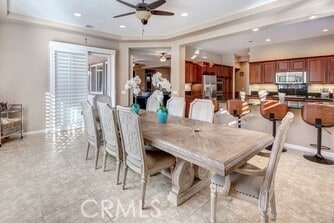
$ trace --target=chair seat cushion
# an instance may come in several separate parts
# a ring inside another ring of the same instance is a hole
[[[146,150],[146,161],[148,170],[152,173],[160,171],[160,170],[168,168],[174,165],[176,161],[175,157],[169,154],[159,150]]]
[[[231,185],[230,192],[251,197],[252,198],[259,199],[259,195],[262,183],[264,179],[264,176],[250,176],[234,172],[230,175],[231,181]],[[212,183],[223,187],[225,183],[225,177],[218,174],[216,174],[212,177],[211,181]],[[241,167],[243,168],[252,169],[261,169],[257,167],[248,163]]]

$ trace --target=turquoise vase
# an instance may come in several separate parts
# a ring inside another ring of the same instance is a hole
[[[163,106],[162,106],[157,110],[157,114],[158,122],[161,123],[167,123],[168,117],[168,110]]]
[[[139,115],[140,105],[137,103],[133,103],[131,106],[132,110],[137,114]]]

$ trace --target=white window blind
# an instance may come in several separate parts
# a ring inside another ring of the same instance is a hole
[[[58,50],[54,50],[54,81],[53,98],[54,96],[53,105],[54,103],[53,119],[51,128],[55,130],[61,130],[79,128],[84,126],[83,118],[81,114],[81,102],[87,100],[87,54],[78,52],[67,52]]]

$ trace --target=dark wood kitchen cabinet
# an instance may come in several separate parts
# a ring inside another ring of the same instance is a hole
[[[325,84],[326,82],[326,58],[322,57],[323,58],[311,58],[307,59],[307,75],[308,83],[313,84]]]
[[[288,70],[294,72],[297,71],[306,71],[306,60],[304,59],[292,59],[294,60],[290,60],[290,70]]]
[[[249,83],[252,84],[261,84],[262,82],[262,64],[260,63],[250,63],[249,74]]]
[[[192,63],[193,62],[186,61],[185,66],[185,83],[198,83],[202,81],[200,80],[199,82],[198,78],[199,80],[197,73],[197,68],[196,64]]]
[[[289,60],[282,60],[276,61],[276,71],[279,72],[293,72],[302,71],[306,71],[306,60],[304,59],[293,59]]]
[[[332,57],[328,57],[327,60],[327,83],[330,84],[334,84],[334,56]]]
[[[233,67],[225,66],[224,65],[222,69],[223,71],[223,76],[226,77],[232,77],[233,75]]]
[[[263,63],[263,83],[275,83],[276,71],[276,62],[274,61],[272,62],[267,62]]]
[[[276,61],[276,67],[277,67],[276,71],[279,72],[288,72],[290,68],[290,61],[288,60],[283,60],[279,61]]]

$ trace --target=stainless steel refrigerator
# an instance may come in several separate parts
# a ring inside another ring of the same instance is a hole
[[[203,75],[203,98],[206,99],[216,99],[217,87],[217,77],[213,75]]]

